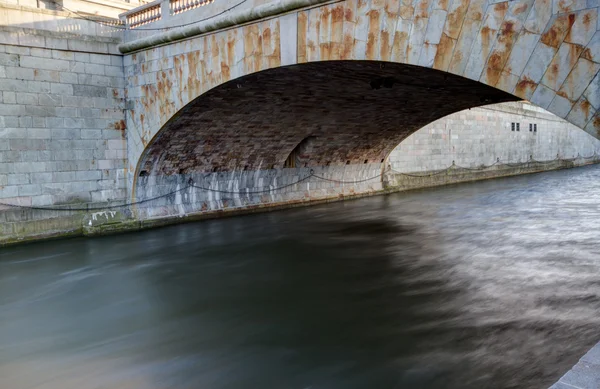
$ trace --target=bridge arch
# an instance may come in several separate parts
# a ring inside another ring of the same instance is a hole
[[[170,119],[148,144],[137,168],[138,174],[165,175],[284,168],[291,153],[309,138],[310,146],[303,149],[303,167],[338,166],[354,164],[382,163],[389,153],[405,138],[427,124],[452,113],[476,106],[519,100],[514,96],[478,82],[429,68],[377,61],[328,61],[308,63],[265,70],[224,83],[196,98]]]
[[[129,97],[133,105],[128,117],[130,174],[131,181],[142,171],[169,174],[176,172],[276,167],[283,163],[294,147],[308,135],[320,139],[321,155],[338,163],[377,160],[411,132],[406,129],[369,138],[373,127],[363,133],[345,133],[370,150],[359,152],[348,145],[334,150],[323,145],[335,143],[336,138],[327,139],[327,130],[311,128],[292,135],[273,129],[273,147],[264,151],[266,137],[251,138],[253,128],[243,129],[240,108],[233,98],[245,93],[257,105],[262,97],[260,85],[275,86],[279,79],[281,91],[269,90],[271,100],[261,106],[262,111],[245,112],[247,118],[263,115],[257,124],[269,126],[265,118],[271,117],[272,125],[283,117],[273,110],[287,98],[286,91],[303,86],[336,101],[339,118],[347,119],[359,112],[369,116],[370,121],[398,119],[390,105],[386,115],[376,115],[363,109],[353,110],[341,104],[339,93],[317,92],[319,83],[331,86],[334,79],[326,74],[337,67],[346,84],[340,81],[338,87],[350,90],[353,83],[363,85],[367,81],[370,88],[357,96],[391,101],[402,88],[411,88],[411,79],[425,80],[421,87],[462,85],[462,95],[442,94],[445,102],[430,95],[411,100],[420,111],[409,127],[415,130],[440,117],[459,110],[487,103],[526,99],[598,137],[600,98],[599,92],[600,43],[598,7],[545,0],[490,1],[486,0],[347,0],[331,4],[324,4],[221,31],[140,51],[125,58]],[[224,121],[220,128],[228,134],[236,133],[238,143],[252,143],[258,154],[243,160],[235,147],[216,147],[220,129],[211,126],[201,146],[180,136],[199,124],[195,120]],[[175,164],[168,153],[187,148],[190,157]],[[284,81],[295,74],[295,84]],[[205,153],[212,148],[214,153],[208,160]],[[314,163],[334,163],[321,159]],[[477,93],[491,97],[482,99]],[[408,110],[403,117],[411,117]]]

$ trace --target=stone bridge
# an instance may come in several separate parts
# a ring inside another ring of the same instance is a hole
[[[131,25],[126,42],[119,46],[123,57],[129,103],[127,111],[129,182],[135,188],[137,176],[162,176],[213,172],[252,171],[283,168],[293,151],[300,151],[302,167],[380,164],[400,141],[430,122],[454,112],[480,105],[526,99],[596,136],[600,137],[600,75],[600,24],[597,1],[577,0],[347,0],[343,1],[283,0],[276,2],[254,1],[201,3],[186,12],[173,12],[173,1],[155,2],[124,15]]]

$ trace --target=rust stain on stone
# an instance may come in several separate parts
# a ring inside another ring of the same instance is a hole
[[[564,39],[567,32],[573,24],[575,15],[573,13],[568,15],[559,15],[549,29],[541,35],[541,42],[551,47],[558,48]]]
[[[386,13],[389,15],[397,16],[399,14],[400,10],[400,0],[386,0],[384,8]]]
[[[528,9],[528,5],[526,4],[522,4],[514,9],[514,14],[517,15],[518,15],[524,12]]]
[[[439,8],[439,9],[446,10],[447,12],[448,6],[448,0],[439,0],[438,4]]]
[[[494,53],[490,56],[486,70],[487,81],[488,85],[495,86],[500,76],[501,70],[501,65],[503,58],[499,53]]]
[[[600,138],[600,115],[596,115],[592,121],[592,124],[596,130],[596,137],[599,138]]]
[[[592,108],[591,104],[585,99],[583,99],[579,104],[580,107],[582,112],[584,113],[586,118],[588,118],[590,115],[590,111]]]
[[[113,123],[113,128],[122,132],[125,132],[126,128],[126,124],[125,120],[120,120]]]
[[[306,44],[307,28],[307,11],[303,12],[299,12],[297,15],[297,43],[298,63],[302,63],[306,62],[306,50],[307,42]]]
[[[598,61],[594,61],[594,58],[590,49],[589,48],[585,48],[582,54],[581,53],[581,57],[587,59],[591,61],[597,62]]]
[[[403,5],[401,6],[400,7],[400,17],[405,20],[408,20],[412,18],[414,13],[414,7],[411,5]]]
[[[555,84],[557,79],[560,68],[558,63],[552,63],[547,70],[545,76],[548,80],[548,83],[552,85]]]
[[[389,61],[390,59],[391,52],[390,39],[389,32],[385,30],[384,29],[381,33],[380,57],[381,61]]]
[[[392,60],[396,62],[404,62],[406,58],[407,49],[409,37],[409,33],[405,32],[396,31],[394,35],[394,39],[392,49]]]
[[[367,41],[366,46],[366,58],[372,60],[377,58],[378,50],[377,50],[379,34],[380,34],[379,18],[380,14],[378,10],[372,10],[367,13],[369,20],[369,28]]]
[[[418,7],[416,15],[415,14],[415,19],[420,18],[427,18],[428,16],[429,0],[421,0]]]
[[[435,58],[433,68],[436,69],[446,71],[449,67],[452,58],[452,54],[456,43],[454,40],[444,33],[443,33],[440,39]]]
[[[492,38],[494,38],[496,33],[496,30],[491,29],[487,26],[485,26],[481,28],[480,33],[482,40],[481,39],[482,45],[482,49],[483,47],[482,53],[486,53],[489,52],[490,47]]]
[[[460,0],[460,4],[459,6],[447,15],[446,30],[447,35],[453,39],[457,39],[460,33],[461,27],[466,14],[470,0]]]
[[[519,97],[526,99],[530,98],[530,97],[538,86],[534,81],[526,77],[522,78],[524,79],[519,80],[515,88],[514,94]]]
[[[507,21],[502,24],[500,31],[500,34],[498,40],[503,43],[510,41],[514,38],[515,31],[514,28],[514,23],[510,21]]]
[[[344,10],[343,5],[338,5],[332,9],[331,14],[331,41],[339,43],[343,42],[343,32],[344,14]]]
[[[498,3],[494,5],[494,12],[505,12],[508,8],[508,2],[501,2],[503,3]]]
[[[320,49],[320,60],[331,60],[331,42],[326,42],[324,43],[320,43],[319,47]]]
[[[344,11],[344,21],[349,22],[355,22],[353,9],[349,8],[345,8]]]

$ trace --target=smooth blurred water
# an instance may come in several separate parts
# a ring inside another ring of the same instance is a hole
[[[547,388],[600,339],[600,166],[583,168],[382,196],[299,209],[203,222],[110,237],[65,240],[0,249],[0,389],[40,388],[49,389],[133,388],[138,389],[232,388],[297,389],[396,388],[418,389]]]

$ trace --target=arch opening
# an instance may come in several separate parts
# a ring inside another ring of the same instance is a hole
[[[452,113],[476,106],[521,100],[513,95],[469,79],[433,69],[410,65],[375,61],[325,61],[276,68],[248,75],[223,84],[201,95],[186,106],[164,125],[144,151],[138,165],[138,172],[144,170],[155,176],[194,173],[249,171],[298,166],[296,159],[301,155],[301,167],[354,165],[381,161],[405,138],[428,123]],[[303,144],[304,150],[295,150],[306,138],[311,145]],[[295,152],[294,163],[289,159]]]

